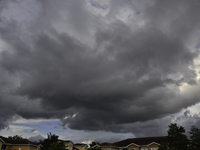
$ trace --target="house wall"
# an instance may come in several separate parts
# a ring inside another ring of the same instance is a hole
[[[155,144],[153,144],[149,146],[149,150],[157,150],[159,147],[159,145]]]
[[[0,140],[0,150],[3,144]]]
[[[113,148],[112,146],[111,150],[120,150],[117,148]]]
[[[28,150],[37,150],[37,147],[33,146],[30,147],[32,148]]]
[[[140,150],[148,150],[150,149],[146,146],[142,146],[141,145]]]
[[[9,150],[20,150],[20,147],[21,147],[21,150],[29,150],[29,146],[15,146],[13,145],[11,146],[9,146]],[[7,145],[6,150],[7,150],[8,146]]]
[[[101,146],[101,150],[112,150],[109,148],[104,148],[106,147],[102,148]]]
[[[101,150],[120,150],[118,148],[110,147],[102,147]]]
[[[11,147],[10,145],[9,148],[8,147],[7,145],[6,147],[6,150],[7,150],[7,149],[10,150],[20,150],[20,146],[21,147],[21,150],[37,150],[37,147],[33,146],[29,146],[27,145],[21,146],[12,145]]]
[[[71,142],[64,142],[65,147],[69,150],[73,150],[73,143]]]
[[[126,149],[130,150],[134,149],[135,150],[139,150],[139,147],[135,145],[131,145]]]
[[[87,150],[87,146],[80,146],[74,145],[74,147],[80,150]]]
[[[80,146],[75,146],[74,144],[74,147],[80,150],[82,150],[82,147]]]

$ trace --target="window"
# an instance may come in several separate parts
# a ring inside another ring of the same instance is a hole
[[[1,150],[5,150],[6,149],[6,145],[2,145],[2,146]]]
[[[72,147],[72,143],[69,143],[69,147]]]
[[[152,147],[151,150],[158,150],[158,147]]]

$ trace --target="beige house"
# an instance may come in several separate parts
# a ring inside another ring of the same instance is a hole
[[[161,136],[163,137],[151,137],[137,138],[133,138],[127,139],[113,143],[104,143],[97,145],[93,146],[92,149],[110,150],[158,150],[160,145],[162,144],[166,144],[167,142],[167,137],[165,136]]]
[[[79,143],[75,144],[74,143],[74,147],[78,149],[79,150],[88,150],[88,148],[87,144]]]
[[[65,146],[65,149],[68,150],[74,150],[74,145],[72,141],[68,140],[60,140],[59,138],[58,142],[62,142]]]
[[[93,146],[92,149],[96,149],[107,150],[118,150],[120,149],[116,146],[110,143],[101,143],[101,144]]]
[[[11,140],[5,137],[1,136],[0,137],[0,150],[40,150],[41,146],[41,145],[30,141],[25,139],[26,140]]]
[[[1,150],[2,146],[5,142],[0,138],[0,148]]]

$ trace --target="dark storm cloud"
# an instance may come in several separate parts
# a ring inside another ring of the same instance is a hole
[[[31,132],[33,132],[38,131],[36,129],[32,129]]]
[[[189,132],[191,127],[192,126],[196,126],[194,127],[200,128],[200,113],[196,114],[197,113],[193,114],[188,110],[186,110],[183,115],[177,118],[176,121],[176,122],[180,122],[183,127],[185,128],[186,132],[187,135],[190,136]]]
[[[109,9],[107,16],[95,15],[95,12],[90,12],[86,1],[61,1],[56,2],[50,1],[46,1],[29,4],[30,10],[32,5],[37,5],[39,9],[32,18],[29,18],[31,23],[26,23],[22,25],[20,21],[8,18],[5,13],[0,25],[1,39],[5,44],[5,48],[1,50],[0,65],[0,69],[2,70],[0,82],[2,83],[0,92],[5,94],[4,100],[0,98],[0,102],[6,104],[0,105],[5,109],[0,109],[2,114],[7,107],[11,111],[4,116],[1,120],[4,122],[15,114],[17,114],[25,118],[61,118],[63,127],[67,124],[71,129],[88,130],[102,130],[116,132],[132,132],[138,136],[153,135],[157,129],[157,135],[163,135],[166,131],[166,123],[170,122],[170,118],[161,118],[167,115],[180,111],[182,108],[186,108],[199,102],[199,82],[196,80],[197,74],[194,69],[194,59],[198,58],[199,52],[195,47],[197,43],[200,21],[198,18],[199,10],[197,1],[190,2],[186,1],[168,1],[166,5],[160,1],[150,1],[149,3],[137,1],[133,4],[141,13],[135,14],[139,22],[134,22],[134,18],[129,18],[128,23],[116,18],[123,8],[132,6],[129,1],[111,1],[106,8]],[[191,87],[188,91],[183,92],[179,89],[187,82]],[[15,99],[15,103],[7,103]],[[2,129],[6,124],[0,124]],[[90,6],[91,11],[94,6]],[[8,90],[4,92],[8,85]]]

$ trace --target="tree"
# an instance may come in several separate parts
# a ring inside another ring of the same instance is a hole
[[[196,150],[200,150],[200,129],[196,128],[195,126],[191,126],[190,131],[189,132],[191,136],[190,135],[191,143],[191,149]]]
[[[94,141],[90,143],[90,147],[92,147],[99,144],[99,142],[96,142]]]
[[[168,146],[169,150],[188,150],[189,140],[188,140],[186,135],[185,134],[184,135],[185,131],[184,127],[180,126],[179,128],[176,123],[173,124],[172,122],[169,126],[168,135]]]
[[[94,142],[90,143],[90,150],[100,150],[100,147],[96,147],[94,148],[92,147],[99,144],[99,142],[92,141]]]
[[[62,144],[58,143],[51,143],[49,148],[46,149],[49,150],[65,150],[65,149]]]
[[[162,144],[160,145],[158,150],[167,150],[167,145],[166,144]]]
[[[52,136],[51,131],[48,135],[47,133],[47,139],[45,139],[42,141],[41,139],[40,143],[42,146],[41,150],[64,150],[65,148],[64,144],[62,142],[58,142],[58,137],[60,137],[54,134]]]
[[[16,140],[20,141],[21,140],[25,140],[22,136],[16,135],[14,136],[9,136],[8,139],[11,140]]]

